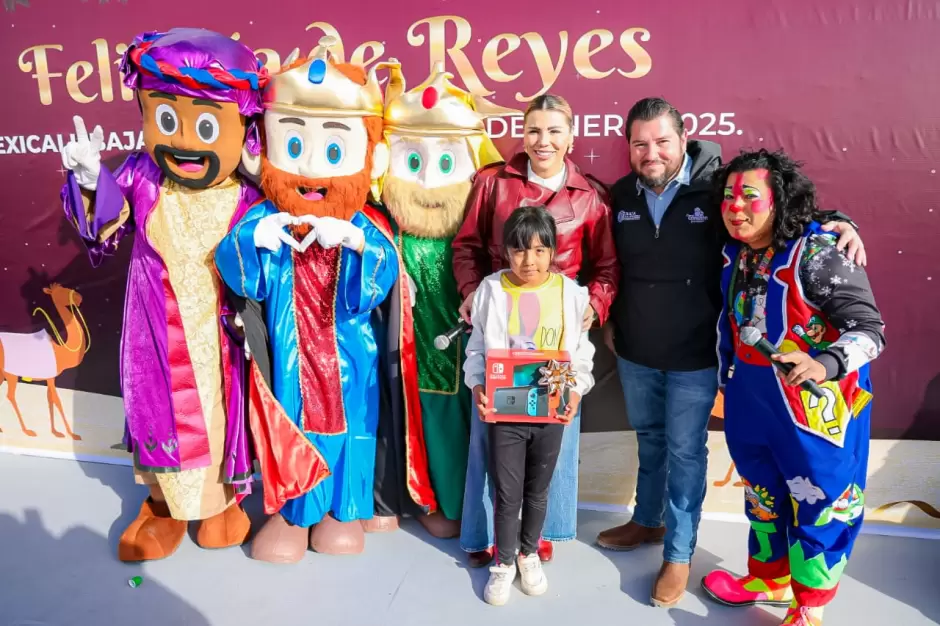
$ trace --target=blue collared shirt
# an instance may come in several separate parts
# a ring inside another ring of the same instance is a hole
[[[692,163],[687,153],[684,157],[682,168],[678,175],[671,181],[666,186],[661,195],[657,195],[654,191],[646,186],[638,178],[636,183],[637,193],[645,192],[645,196],[650,214],[656,227],[659,228],[663,215],[677,193],[681,185],[688,185],[691,180]]]

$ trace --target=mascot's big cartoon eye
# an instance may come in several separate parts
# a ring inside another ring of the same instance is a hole
[[[287,133],[285,137],[285,145],[288,156],[292,159],[298,159],[303,154],[304,146],[303,140],[299,133],[292,130]]]
[[[156,123],[161,133],[168,136],[174,135],[178,128],[178,117],[173,107],[167,104],[160,104],[156,110]]]
[[[334,136],[327,137],[326,146],[326,157],[328,162],[333,166],[338,166],[342,163],[344,156],[344,142],[340,137]]]
[[[198,117],[196,125],[197,133],[202,140],[208,144],[215,142],[219,135],[220,130],[217,118],[212,113],[203,113]]]
[[[410,152],[407,157],[407,164],[409,171],[416,174],[421,171],[422,167],[422,160],[421,155],[417,152]]]
[[[451,173],[454,169],[454,157],[453,153],[449,151],[445,151],[439,158],[439,167],[441,172],[446,175]]]

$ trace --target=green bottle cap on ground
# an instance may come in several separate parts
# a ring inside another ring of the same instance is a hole
[[[143,580],[141,576],[136,576],[128,579],[128,585],[132,588],[137,588],[142,584]]]

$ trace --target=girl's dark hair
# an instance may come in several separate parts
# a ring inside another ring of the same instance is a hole
[[[543,205],[531,205],[517,208],[511,213],[504,226],[503,235],[503,246],[507,253],[510,249],[523,250],[529,248],[533,237],[537,237],[542,245],[554,251],[556,247],[556,227],[555,220]]]
[[[802,163],[795,161],[781,150],[773,152],[763,149],[755,151],[743,151],[731,161],[715,172],[713,179],[713,201],[720,205],[724,198],[724,190],[730,174],[762,169],[768,170],[770,174],[768,183],[773,192],[773,200],[775,211],[773,222],[773,246],[778,249],[784,248],[787,242],[803,235],[806,227],[814,219],[817,209],[815,184],[801,171]]]

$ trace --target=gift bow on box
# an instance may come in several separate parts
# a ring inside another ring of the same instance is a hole
[[[571,368],[570,363],[560,363],[555,360],[550,360],[547,365],[540,368],[539,371],[542,376],[538,382],[539,385],[548,386],[550,395],[563,392],[568,387],[573,387],[576,382],[575,375]]]

